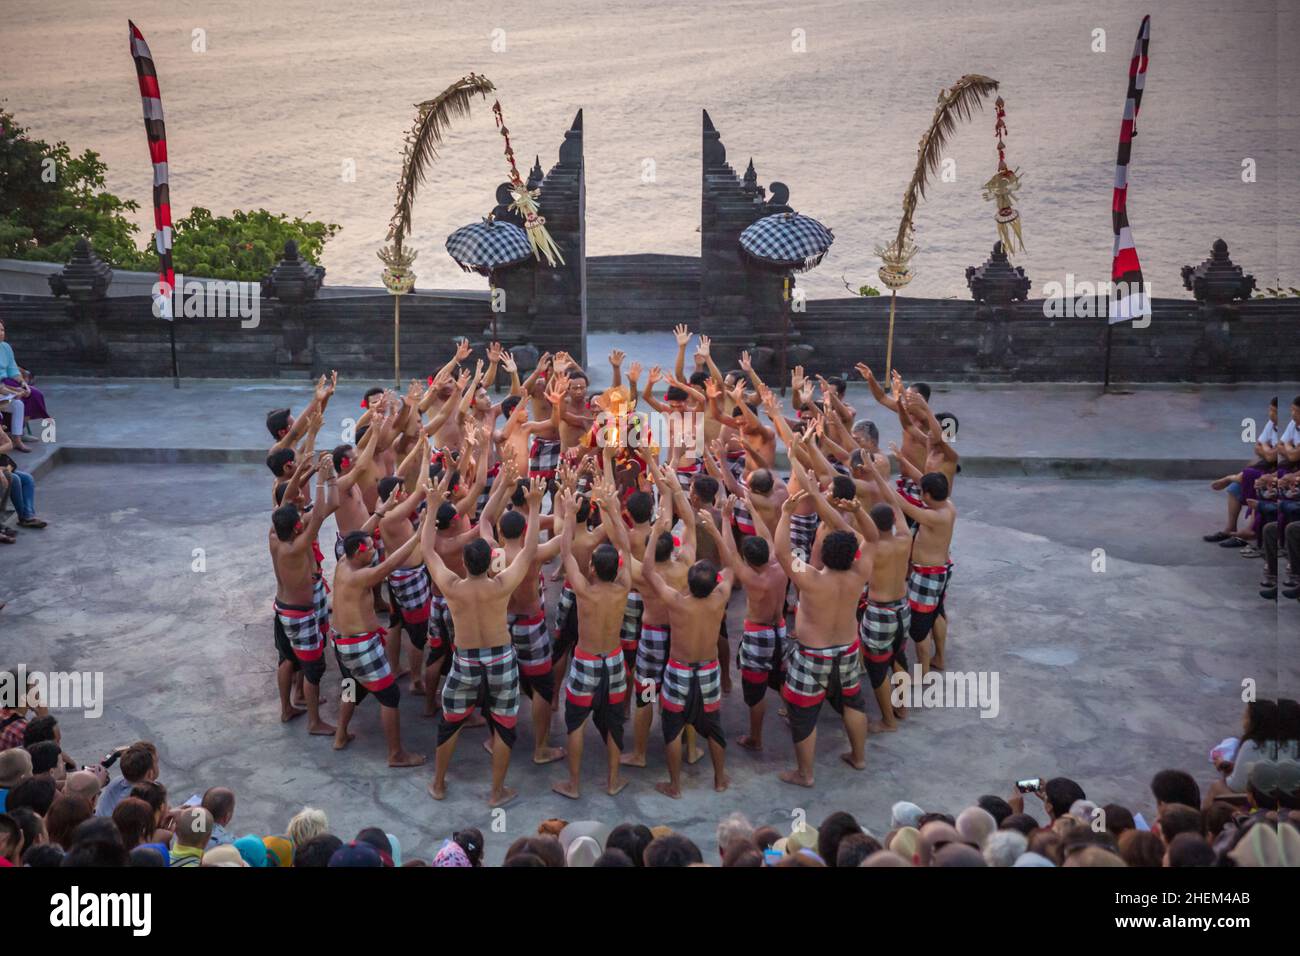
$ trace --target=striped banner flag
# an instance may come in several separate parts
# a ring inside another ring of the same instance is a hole
[[[128,21],[130,49],[136,68],[143,107],[144,122],[153,169],[154,242],[159,258],[160,279],[154,294],[154,314],[161,318],[172,320],[171,302],[175,279],[172,258],[173,233],[169,192],[169,180],[166,135],[159,86],[154,62],[149,48],[141,32],[132,21]]]
[[[1113,289],[1109,306],[1109,324],[1151,315],[1151,301],[1145,286],[1127,215],[1128,170],[1145,81],[1150,33],[1150,16],[1144,16],[1139,30],[1129,70],[1129,80],[1120,134],[1112,206],[1114,238],[1112,276]]]

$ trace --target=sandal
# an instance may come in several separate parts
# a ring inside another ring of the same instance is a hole
[[[1211,543],[1218,543],[1230,537],[1229,533],[1222,531],[1214,532],[1216,533],[1204,535],[1202,540]]]
[[[1258,558],[1263,556],[1264,552],[1252,545],[1245,544],[1239,552],[1239,556],[1245,558]]]
[[[34,516],[29,518],[20,519],[18,523],[19,527],[38,529],[47,527],[47,522]]]
[[[16,536],[10,530],[0,530],[0,543],[7,544],[12,544],[16,543]]]
[[[1246,545],[1246,542],[1242,539],[1232,536],[1226,536],[1219,546],[1223,548],[1240,548]]]

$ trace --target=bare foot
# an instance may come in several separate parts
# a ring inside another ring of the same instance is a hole
[[[931,669],[943,670],[945,667],[944,660],[941,656],[937,656],[931,659],[930,665]]]
[[[762,751],[762,740],[746,734],[739,737],[737,741],[738,745],[744,749],[755,752]]]
[[[873,734],[877,733],[896,732],[898,728],[896,723],[888,723],[881,721],[869,721],[868,726],[868,732]]]
[[[513,802],[518,796],[518,791],[512,788],[507,787],[502,789],[499,795],[490,795],[488,802],[491,807],[498,808],[506,806]]]
[[[732,691],[732,680],[728,677],[723,679],[721,683],[722,693],[725,695],[729,695]]]
[[[295,696],[291,696],[290,703],[290,707],[297,709],[305,709],[307,704],[305,697],[300,695]]]
[[[571,781],[565,780],[553,784],[551,789],[555,792],[570,799],[578,799],[580,796],[579,786]]]
[[[787,783],[798,786],[808,788],[812,788],[814,784],[813,778],[805,776],[797,770],[783,771],[779,775],[779,779]]]
[[[336,734],[336,727],[322,720],[314,724],[309,725],[309,735],[317,735],[321,736],[332,735]]]
[[[659,792],[674,799],[681,799],[681,791],[670,782],[661,782],[654,785],[655,789]]]
[[[1220,491],[1226,488],[1233,482],[1233,476],[1229,476],[1218,479],[1211,483],[1212,490]]]
[[[288,710],[282,708],[281,715],[281,722],[286,723],[301,716],[306,713],[305,708],[299,707],[291,704]]]
[[[614,796],[621,792],[627,785],[627,780],[620,780],[612,784],[607,787],[607,795]]]
[[[559,747],[544,747],[534,752],[533,758],[533,762],[540,765],[547,764],[563,758],[566,754],[565,748]]]
[[[337,750],[341,750],[347,747],[349,743],[355,739],[355,734],[350,732],[341,738],[336,731],[333,749]]]
[[[403,750],[399,750],[398,752],[389,757],[388,763],[389,767],[398,768],[411,767],[423,765],[427,759],[424,755],[418,754],[413,754]]]
[[[446,796],[446,791],[445,784],[441,785],[436,782],[436,780],[431,780],[427,788],[427,792],[436,800],[442,801]]]
[[[865,758],[859,758],[855,760],[851,752],[846,752],[840,755],[842,760],[851,767],[856,770],[864,770],[866,766]]]
[[[689,750],[685,756],[685,760],[688,765],[693,765],[698,762],[703,758],[704,754],[703,750],[697,747]]]
[[[729,777],[724,774],[719,778],[715,777],[714,788],[715,792],[723,792],[728,789],[730,782]]]
[[[633,753],[625,754],[620,757],[620,765],[627,766],[645,768],[647,764],[645,754],[638,755]]]

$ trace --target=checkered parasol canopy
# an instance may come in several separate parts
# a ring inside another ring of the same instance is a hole
[[[516,224],[500,220],[485,220],[456,229],[446,240],[446,248],[451,257],[466,271],[473,271],[485,275],[500,269],[517,264],[532,256],[532,249],[525,230]]]
[[[834,239],[832,231],[818,221],[800,214],[791,212],[769,215],[753,223],[742,232],[739,240],[741,248],[747,255],[763,264],[796,271],[806,271],[818,265],[830,247]]]

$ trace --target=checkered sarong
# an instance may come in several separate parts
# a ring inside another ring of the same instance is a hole
[[[733,525],[742,535],[755,535],[757,531],[752,514],[745,505],[743,497],[738,496],[735,501],[733,512]],[[736,479],[743,490],[748,490],[747,482],[742,476]]]
[[[313,599],[314,609],[322,641],[330,634],[330,612],[327,594],[327,588],[322,574],[315,574]]]
[[[668,661],[664,671],[661,699],[663,709],[677,713],[682,712],[687,707],[693,679],[698,682],[702,708],[706,712],[716,712],[721,706],[721,672],[718,660],[688,663],[673,659]]]
[[[576,595],[566,579],[556,602],[556,608],[555,627],[557,632],[563,630],[569,615],[576,612]]]
[[[738,483],[744,484],[745,464],[746,461],[744,452],[728,452],[726,455],[726,466]]]
[[[592,654],[577,648],[573,655],[565,685],[566,700],[578,708],[591,708],[604,678],[608,676],[608,693],[607,702],[612,705],[622,704],[627,692],[627,678],[625,661],[621,650],[615,650],[606,655]]]
[[[320,628],[316,609],[289,605],[276,600],[273,605],[276,618],[295,655],[302,661],[316,660],[322,655],[325,641],[324,633]]]
[[[792,514],[790,522],[790,536],[792,549],[797,556],[802,556],[806,562],[811,563],[814,543],[819,524],[819,517],[815,512],[811,514]]]
[[[786,622],[782,620],[774,625],[757,623],[746,619],[740,645],[739,656],[743,680],[754,683],[762,683],[767,681],[771,672],[782,670],[791,647],[786,631]]]
[[[474,519],[476,523],[486,506],[494,485],[496,478],[500,471],[501,463],[497,462],[489,471],[486,477],[484,487],[477,500]]]
[[[636,652],[641,632],[641,621],[644,610],[644,604],[641,595],[634,590],[629,591],[620,636],[621,647],[626,652]]]
[[[338,635],[334,637],[335,648],[341,667],[346,669],[346,675],[351,677],[367,690],[373,692],[381,691],[395,682],[391,671],[384,642],[386,630],[382,627],[368,633],[346,636]]]
[[[430,617],[429,642],[433,647],[450,646],[454,643],[455,631],[453,618],[445,597],[441,595],[431,595],[430,606]]]
[[[429,620],[431,612],[432,591],[430,578],[427,569],[423,564],[418,566],[394,569],[388,577],[389,589],[401,612],[402,618],[406,623],[419,624]]]
[[[525,676],[532,677],[547,674],[552,670],[552,641],[546,625],[545,614],[543,610],[534,616],[528,616],[520,614],[507,614],[507,624],[515,650],[519,669]]]
[[[859,624],[859,637],[863,645],[865,656],[874,663],[883,663],[894,658],[898,644],[907,636],[910,622],[910,608],[906,598],[887,603],[868,601]]]
[[[662,682],[670,643],[670,628],[666,626],[656,626],[642,624],[635,665],[635,676],[637,687],[638,701],[644,701],[652,690],[656,691]]]
[[[514,728],[519,707],[519,672],[513,643],[489,648],[459,648],[454,652],[442,696],[443,718],[451,722],[458,722],[469,716],[476,706],[481,706],[501,727]]]
[[[852,643],[822,648],[813,648],[796,643],[788,659],[783,696],[789,703],[803,707],[819,706],[831,688],[833,679],[837,676],[840,695],[846,698],[857,693],[862,677],[861,644],[856,638]]]
[[[689,493],[691,489],[691,485],[695,476],[701,473],[702,465],[701,460],[697,458],[686,465],[678,464],[675,469],[675,473],[679,484],[683,491]]]
[[[907,599],[912,611],[919,612],[927,612],[934,611],[942,601],[950,573],[950,566],[913,566],[909,570]]]
[[[561,453],[561,443],[559,439],[545,439],[535,436],[530,443],[529,454],[529,477],[553,478],[556,474],[559,464]]]

